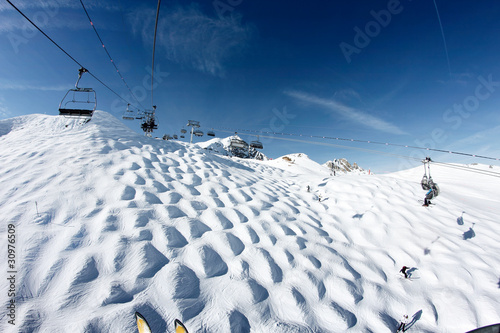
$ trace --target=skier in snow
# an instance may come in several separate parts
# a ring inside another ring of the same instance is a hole
[[[307,192],[310,192],[310,186],[308,184],[307,188]]]
[[[406,271],[408,268],[407,266],[403,266],[401,270],[399,271],[401,274],[402,272],[406,279],[407,277],[408,279],[408,275]]]
[[[318,197],[318,201],[321,202],[321,194],[319,194]]]
[[[408,315],[405,314],[402,319],[397,331],[398,332],[400,331],[405,332],[406,328],[405,326],[408,324]]]

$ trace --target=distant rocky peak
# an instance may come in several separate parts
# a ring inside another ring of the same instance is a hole
[[[347,159],[343,158],[339,159],[334,159],[331,161],[327,161],[325,164],[326,167],[332,170],[344,172],[361,171],[365,171],[364,169],[358,166],[356,162],[355,162],[351,164]]]

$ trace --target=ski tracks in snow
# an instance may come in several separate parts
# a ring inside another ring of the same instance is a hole
[[[133,331],[132,314],[138,309],[157,330],[163,330],[178,317],[193,331],[246,332],[255,331],[292,332],[365,331],[374,327],[379,331],[393,331],[402,312],[422,310],[424,314],[418,325],[429,331],[435,330],[439,322],[478,323],[498,314],[493,307],[480,304],[497,304],[489,295],[495,291],[481,286],[478,281],[491,279],[490,262],[499,262],[485,247],[495,247],[494,237],[486,235],[486,245],[461,239],[462,231],[451,229],[447,221],[455,221],[459,207],[437,208],[432,212],[411,207],[422,194],[414,183],[389,177],[360,175],[324,178],[320,175],[300,176],[266,164],[219,157],[190,146],[139,137],[114,124],[112,118],[98,112],[86,130],[77,126],[62,126],[60,117],[51,125],[55,133],[46,134],[35,152],[21,134],[17,139],[20,149],[2,153],[3,183],[16,186],[0,187],[0,206],[9,208],[4,217],[19,224],[23,240],[20,255],[23,268],[19,275],[20,297],[18,319],[21,330],[53,330],[61,325],[74,332],[101,331]],[[421,279],[411,282],[393,278],[403,264],[417,266]],[[444,307],[452,301],[468,310],[460,322]],[[34,160],[29,166],[10,166],[18,160]],[[457,261],[456,251],[463,253],[463,262]],[[454,286],[443,290],[443,279]],[[480,306],[485,313],[471,311]],[[314,188],[312,192],[305,191],[308,184]]]

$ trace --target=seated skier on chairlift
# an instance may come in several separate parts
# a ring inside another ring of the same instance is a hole
[[[427,158],[423,161],[424,165],[424,175],[421,182],[422,189],[427,191],[424,199],[424,203],[423,206],[427,207],[431,204],[430,200],[438,196],[439,194],[439,188],[436,183],[435,184],[433,180],[430,173],[430,162],[432,162],[431,158],[429,157],[425,157]],[[428,177],[427,175],[428,172]]]
[[[423,206],[428,207],[431,203],[431,201],[430,200],[438,196],[439,192],[439,189],[437,185],[430,178],[429,187],[430,187],[424,198],[424,202]]]

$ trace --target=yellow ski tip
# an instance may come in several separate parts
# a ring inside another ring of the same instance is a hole
[[[181,321],[175,319],[175,332],[178,333],[188,333],[188,331]]]
[[[151,333],[151,329],[150,329],[149,325],[146,320],[139,312],[135,312],[135,315],[139,333]]]

